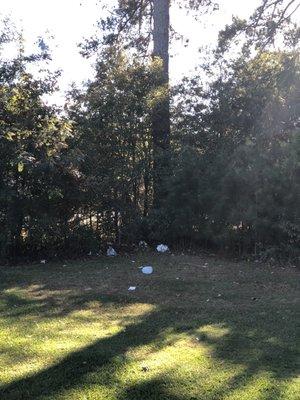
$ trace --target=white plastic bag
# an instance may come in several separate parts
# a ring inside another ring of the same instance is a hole
[[[109,246],[107,250],[107,256],[113,257],[118,255],[117,254],[117,253],[112,246]]]
[[[158,245],[156,249],[157,249],[157,251],[161,253],[165,253],[169,251],[169,249],[167,245],[161,244],[159,245]]]
[[[140,268],[143,274],[149,275],[153,273],[153,267],[151,266],[144,266],[140,267]]]
[[[136,286],[130,286],[128,289],[128,291],[135,291],[136,290]]]

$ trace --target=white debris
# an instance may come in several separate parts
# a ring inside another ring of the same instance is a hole
[[[141,269],[143,274],[149,275],[153,273],[153,267],[151,266],[143,266],[139,268]]]
[[[148,244],[144,241],[140,241],[139,243],[139,247],[143,248],[147,248],[148,246]]]
[[[109,246],[107,250],[107,256],[108,256],[112,257],[117,256],[117,252],[115,250],[112,246]]]
[[[158,245],[156,249],[157,249],[157,251],[161,253],[165,253],[169,251],[169,247],[167,245],[161,244],[159,245]]]
[[[40,263],[42,264],[46,264],[46,260],[41,260]]]
[[[136,286],[130,286],[128,289],[128,291],[135,291],[136,290]]]

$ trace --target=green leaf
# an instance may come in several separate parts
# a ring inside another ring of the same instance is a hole
[[[24,171],[24,163],[23,162],[19,162],[18,165],[18,172],[21,173]]]
[[[15,133],[11,132],[7,132],[5,135],[5,138],[10,141],[13,141],[14,139]]]

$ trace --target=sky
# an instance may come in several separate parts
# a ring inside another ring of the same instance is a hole
[[[53,35],[54,39],[49,42],[53,57],[52,68],[63,70],[60,80],[61,93],[56,94],[56,102],[63,102],[64,91],[68,89],[72,82],[79,84],[93,77],[93,69],[90,61],[82,58],[79,53],[78,44],[85,38],[91,37],[96,31],[96,22],[101,18],[101,8],[96,0],[0,0],[0,19],[8,15],[18,28],[22,29],[26,48],[31,49],[39,36],[46,36]],[[171,10],[171,22],[175,30],[189,39],[189,47],[183,47],[179,40],[172,48],[172,57],[170,62],[171,82],[177,82],[184,76],[190,74],[199,63],[200,56],[199,47],[204,46],[213,46],[216,42],[218,33],[226,24],[231,22],[232,16],[248,17],[258,4],[260,0],[219,0],[219,10],[214,12],[211,16],[202,17],[198,22],[191,16],[186,15],[185,12],[174,7]],[[114,0],[106,0],[110,4]],[[300,21],[300,14],[296,17]]]

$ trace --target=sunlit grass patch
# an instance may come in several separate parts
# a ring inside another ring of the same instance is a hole
[[[230,328],[226,327],[222,324],[211,324],[213,325],[208,325],[201,327],[198,331],[197,329],[198,336],[204,338],[202,337],[208,338],[211,340],[216,340],[220,339],[225,336],[230,334]]]
[[[58,265],[0,268],[0,275],[0,399],[22,399],[89,399],[93,400],[158,399],[181,400],[189,399],[218,400],[254,399],[261,400],[297,400],[299,388],[297,361],[297,294],[298,290],[297,271],[263,270],[249,264],[240,265],[232,263],[194,257],[180,256],[174,257],[146,254],[137,257],[137,266],[126,258],[71,264],[67,268]],[[155,274],[145,277],[137,268],[151,257]],[[127,289],[133,283],[138,289],[131,294]],[[209,270],[201,267],[205,261],[211,266]]]

